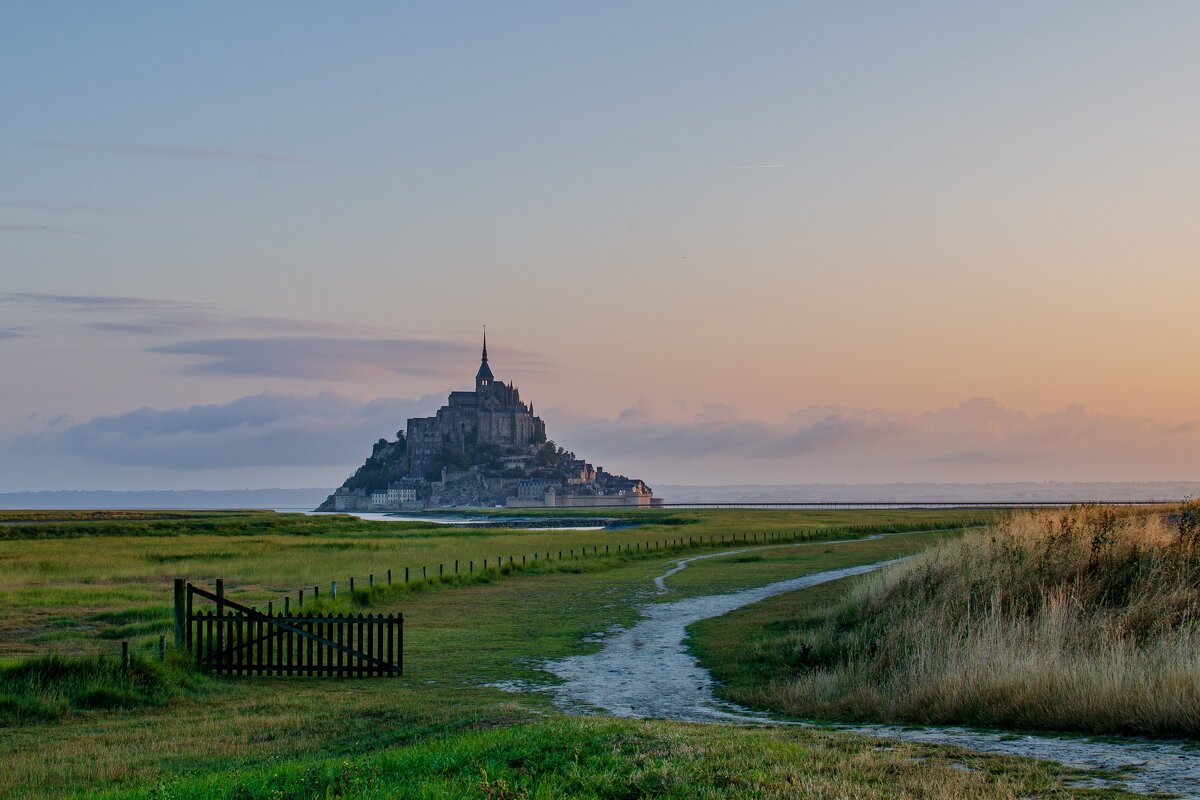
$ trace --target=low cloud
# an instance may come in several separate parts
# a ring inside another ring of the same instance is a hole
[[[43,431],[10,440],[4,447],[6,461],[61,459],[73,459],[103,467],[151,467],[173,471],[337,465],[355,465],[369,454],[371,443],[381,437],[393,438],[409,417],[429,413],[441,403],[439,398],[363,400],[335,393],[308,395],[262,393],[223,404],[210,404],[163,410],[146,407],[111,416],[101,416],[78,424],[49,426]]]
[[[817,406],[802,409],[780,424],[740,418],[725,408],[707,408],[691,422],[657,420],[640,413],[621,414],[614,420],[566,418],[557,436],[560,443],[614,467],[661,475],[669,482],[822,482],[997,480],[1162,480],[1200,477],[1200,421],[1168,422],[1092,414],[1076,404],[1058,412],[1032,414],[1007,407],[992,398],[975,398],[951,407],[920,413]]]
[[[0,340],[16,338],[20,337],[24,334],[23,329],[9,328],[0,328]]]
[[[552,412],[546,415],[550,435],[560,444],[605,468],[658,483],[731,484],[1042,481],[1130,481],[1193,480],[1200,476],[1200,421],[1164,422],[1091,414],[1078,405],[1050,413],[1029,414],[983,397],[921,414],[820,406],[802,409],[780,423],[740,418],[730,407],[710,406],[689,422],[656,419],[646,403],[608,420]],[[0,443],[0,491],[13,488],[93,488],[103,479],[107,488],[149,488],[191,485],[202,478],[211,486],[237,486],[240,479],[262,485],[288,485],[289,476],[307,486],[316,468],[324,481],[339,482],[363,460],[378,437],[392,438],[409,417],[429,415],[446,400],[442,394],[412,399],[362,399],[338,393],[302,394],[262,393],[230,402],[169,409],[142,408],[80,422],[59,420],[38,431]]]

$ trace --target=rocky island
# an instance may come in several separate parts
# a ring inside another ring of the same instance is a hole
[[[474,391],[451,391],[447,402],[432,417],[410,418],[395,440],[379,439],[364,464],[321,504],[317,511],[378,511],[457,507],[563,508],[584,507],[646,507],[660,503],[642,480],[609,473],[548,440],[544,421],[534,414],[532,405],[522,401],[517,387],[495,379],[489,365],[485,335]]]

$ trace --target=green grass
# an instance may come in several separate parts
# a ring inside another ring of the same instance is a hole
[[[56,720],[73,711],[103,709],[129,709],[163,704],[182,695],[203,681],[188,659],[174,653],[163,663],[134,657],[128,668],[122,667],[118,659],[97,656],[82,658],[66,658],[58,656],[39,657],[8,665],[0,665],[0,726],[36,720]]]
[[[313,797],[379,799],[402,797],[555,800],[559,798],[623,799],[649,797],[684,800],[695,798],[896,797],[948,798],[1081,797],[1091,793],[1061,787],[1067,771],[1025,760],[975,755],[949,748],[917,748],[901,745],[882,750],[868,740],[813,731],[735,728],[663,723],[558,718],[549,721],[505,726],[484,723],[470,729],[363,756],[343,758],[283,759],[234,771],[164,780],[154,785],[97,794],[115,800],[206,800],[213,797],[264,800]]]

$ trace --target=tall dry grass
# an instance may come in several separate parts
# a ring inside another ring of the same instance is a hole
[[[1167,512],[1103,507],[1015,514],[987,529],[942,544],[905,563],[863,580],[840,604],[800,626],[784,644],[795,673],[741,698],[799,714],[841,718],[972,724],[1109,733],[1200,736],[1200,503],[1192,502]]]

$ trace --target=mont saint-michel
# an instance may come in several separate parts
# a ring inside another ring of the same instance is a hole
[[[387,511],[452,506],[503,506],[519,508],[547,507],[650,506],[659,503],[644,481],[607,472],[548,440],[545,422],[533,412],[533,404],[523,402],[515,385],[496,380],[489,365],[485,335],[474,391],[451,391],[446,404],[431,417],[409,418],[395,441],[379,439],[363,465],[319,507],[317,511]]]

